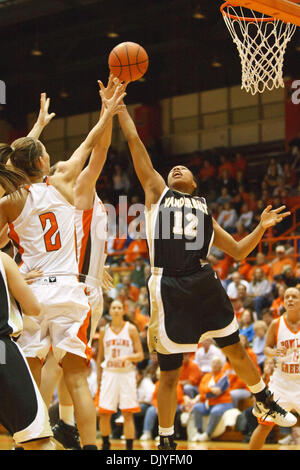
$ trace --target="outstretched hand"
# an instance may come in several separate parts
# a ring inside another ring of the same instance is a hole
[[[126,85],[122,83],[116,78],[110,76],[107,88],[105,88],[102,82],[98,81],[100,88],[100,94],[102,101],[104,107],[106,111],[113,115],[121,111],[125,106],[123,103],[123,100],[126,95],[125,91]],[[110,95],[110,98],[106,97]]]
[[[53,113],[49,114],[48,109],[49,111],[50,99],[51,98],[47,98],[46,93],[41,93],[40,104],[40,109],[38,118],[37,122],[43,127],[47,126],[50,122],[55,116],[57,114]]]
[[[291,213],[290,211],[285,212],[281,212],[287,207],[285,205],[281,206],[278,208],[271,210],[273,206],[269,205],[268,205],[261,215],[261,219],[260,222],[263,229],[266,229],[275,225],[281,222],[284,218],[288,217]]]

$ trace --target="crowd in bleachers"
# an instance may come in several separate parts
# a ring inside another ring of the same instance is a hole
[[[212,246],[209,259],[231,301],[240,326],[241,340],[267,383],[275,363],[263,356],[267,330],[273,319],[279,317],[284,312],[283,297],[285,289],[290,286],[300,287],[300,266],[294,244],[289,240],[280,240],[272,245],[271,252],[267,243],[252,253],[248,259],[238,262]],[[248,160],[238,152],[232,159],[220,154],[216,159],[206,159],[198,155],[191,160],[189,166],[199,179],[199,193],[206,197],[211,212],[220,225],[238,241],[248,234],[258,223],[262,210],[269,204],[278,207],[284,204],[291,210],[300,203],[300,182],[296,170],[299,154],[284,162],[272,157],[267,166],[254,182],[248,176],[247,168]],[[153,439],[157,434],[157,389],[159,381],[159,370],[155,354],[149,355],[147,347],[147,330],[149,319],[149,305],[147,282],[150,272],[148,253],[142,222],[140,233],[137,237],[129,232],[110,234],[107,247],[110,270],[114,286],[104,294],[104,311],[99,327],[109,322],[109,305],[115,298],[122,301],[128,319],[137,325],[146,357],[137,367],[138,395],[142,411],[135,415],[136,437],[142,440]],[[217,348],[211,339],[201,342],[196,353],[185,354],[178,390],[178,404],[176,422],[177,437],[189,438],[195,441],[208,440],[212,438],[224,413],[232,409],[242,409],[252,396],[246,385],[239,379],[221,350]],[[113,202],[118,214],[126,214],[130,204],[143,203],[143,196],[129,169],[115,162],[107,174],[104,187],[102,182],[98,187],[99,195],[104,202]],[[289,217],[264,236],[278,237],[290,229],[293,236],[298,234]],[[123,434],[118,423],[122,420],[117,413],[113,418],[113,431],[116,438]],[[128,195],[126,202],[120,202],[119,196]],[[189,433],[187,424],[192,422],[193,434]],[[125,226],[133,220],[127,215]],[[203,418],[208,415],[209,419],[205,427]],[[98,344],[95,338],[94,345],[96,350]],[[120,220],[115,229],[121,226]]]

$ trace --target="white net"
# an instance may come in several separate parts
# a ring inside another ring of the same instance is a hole
[[[237,47],[241,61],[242,69],[242,88],[254,95],[257,93],[263,93],[266,89],[271,90],[275,88],[284,87],[283,72],[284,57],[287,45],[291,39],[296,30],[296,25],[289,23],[285,23],[280,20],[268,17],[251,10],[238,6],[225,5],[222,12],[225,23]]]

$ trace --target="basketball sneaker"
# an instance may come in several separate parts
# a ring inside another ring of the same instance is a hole
[[[53,435],[56,440],[61,444],[62,444],[64,448],[74,450],[81,450],[79,435],[78,431],[76,426],[72,426],[67,424],[60,419],[58,423],[52,428]]]
[[[297,418],[291,413],[286,411],[274,401],[272,393],[268,389],[266,401],[262,402],[256,401],[252,411],[253,415],[259,418],[263,421],[273,422],[279,426],[285,427],[289,427],[293,426],[297,422]]]
[[[160,443],[158,446],[158,450],[175,450],[178,444],[173,441],[173,436],[160,436]]]

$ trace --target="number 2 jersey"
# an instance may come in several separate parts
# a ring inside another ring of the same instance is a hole
[[[166,187],[159,200],[151,209],[146,211],[145,215],[146,221],[146,229],[151,267],[163,268],[163,273],[170,276],[184,275],[198,270],[200,261],[206,259],[213,241],[214,234],[213,229],[212,217],[209,213],[205,199],[201,197],[182,193]]]
[[[47,178],[46,182],[32,184],[27,188],[28,194],[25,204],[21,213],[9,226],[8,234],[14,246],[15,260],[19,267],[21,272],[26,273],[34,269],[38,269],[42,271],[44,276],[55,273],[57,274],[64,273],[74,274],[78,273],[78,266],[76,256],[76,246],[74,222],[74,207],[50,184]]]

